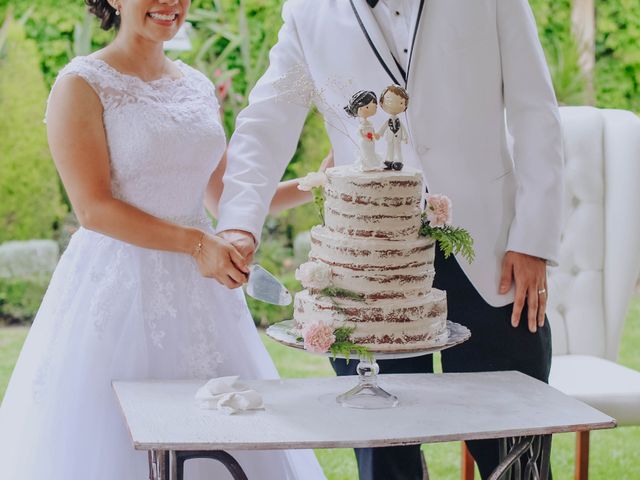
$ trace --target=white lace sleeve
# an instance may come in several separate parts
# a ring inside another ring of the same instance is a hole
[[[60,79],[68,75],[75,75],[80,77],[96,92],[104,107],[105,103],[105,94],[106,76],[105,72],[101,72],[97,64],[89,60],[85,57],[76,57],[60,71],[52,87],[48,98],[43,122],[47,123],[48,108],[50,99]]]

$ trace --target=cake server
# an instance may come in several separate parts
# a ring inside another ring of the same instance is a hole
[[[268,271],[259,265],[255,264],[250,267],[249,279],[245,290],[248,295],[263,302],[283,306],[291,304],[292,300],[292,296],[285,286],[274,276]]]

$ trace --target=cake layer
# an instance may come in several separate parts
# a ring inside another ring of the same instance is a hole
[[[397,350],[424,347],[442,338],[446,331],[447,306],[445,292],[433,289],[427,296],[411,301],[402,301],[388,300],[361,302],[348,299],[330,298],[317,295],[305,290],[297,294],[295,298],[294,318],[297,329],[302,330],[306,324],[321,321],[337,326],[353,327],[354,331],[351,335],[352,341],[375,350]]]
[[[337,288],[346,290],[361,295],[368,300],[395,299],[403,299],[410,300],[414,298],[426,296],[431,290],[436,270],[425,267],[407,269],[401,272],[382,270],[378,273],[355,271],[351,269],[333,266],[332,271],[332,286]]]
[[[421,238],[413,240],[396,241],[355,238],[336,233],[322,227],[314,227],[311,232],[312,246],[309,259],[329,264],[332,271],[332,286],[344,289],[363,295],[368,299],[382,299],[386,298],[409,299],[426,295],[430,291],[435,273],[433,269],[434,245],[433,240]]]
[[[357,237],[352,237],[334,232],[324,227],[316,226],[311,229],[311,245],[310,258],[320,260],[332,266],[337,266],[360,271],[369,271],[376,272],[382,269],[386,271],[402,271],[408,268],[425,267],[432,268],[435,254],[435,240],[425,237],[418,237],[411,239],[392,241],[376,239],[365,239]]]
[[[377,323],[396,324],[440,318],[445,319],[447,313],[446,292],[433,288],[426,296],[409,301],[403,300],[380,300],[360,301],[347,298],[328,297],[305,290],[296,294],[294,309],[294,319],[301,323],[322,320],[341,323],[345,321],[361,324]]]
[[[325,224],[330,230],[352,236],[369,238],[398,239],[417,236],[420,227],[422,192],[422,176],[418,170],[360,172],[355,169],[346,167],[327,169],[327,182],[324,189],[325,201]]]

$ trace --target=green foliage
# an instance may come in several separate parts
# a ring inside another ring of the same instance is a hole
[[[318,215],[320,216],[322,225],[325,223],[324,216],[324,196],[322,187],[317,187],[312,189],[313,196],[314,202]]]
[[[59,70],[71,60],[76,55],[87,54],[89,50],[95,50],[102,47],[113,38],[113,32],[105,32],[99,29],[99,22],[95,17],[87,13],[83,0],[32,0],[28,2],[0,0],[0,14],[4,13],[8,6],[14,6],[16,16],[26,15],[25,26],[27,37],[35,41],[41,58],[41,68],[48,86],[51,87]]]
[[[597,16],[596,63],[595,82],[597,105],[603,107],[628,109],[640,113],[640,3],[636,0],[618,0],[616,1],[597,1]]]
[[[473,239],[467,230],[459,227],[446,226],[444,227],[431,227],[428,223],[423,220],[423,224],[420,230],[420,235],[432,238],[437,241],[439,247],[447,259],[451,254],[461,254],[469,263],[473,262],[475,255],[473,247]]]
[[[361,359],[367,361],[373,361],[374,358],[372,353],[365,347],[361,345],[355,344],[349,341],[345,341],[341,342],[336,342],[330,347],[330,351],[334,359],[339,355],[344,357],[348,362],[352,356],[356,356]]]
[[[5,323],[28,323],[32,321],[36,314],[48,285],[49,280],[48,276],[17,279],[8,279],[0,278],[0,319]]]
[[[596,62],[594,84],[596,99],[596,106],[610,108],[620,108],[640,112],[640,3],[636,0],[596,1]],[[571,33],[571,0],[530,0],[537,21],[540,38],[547,57],[559,102],[572,105],[585,103],[585,83],[578,67],[578,56],[576,44]]]
[[[364,295],[345,289],[337,287],[326,287],[320,291],[320,294],[327,297],[336,298],[347,298],[356,301],[364,301]]]
[[[0,151],[0,241],[40,238],[51,238],[65,212],[61,197],[58,178],[49,154],[43,117],[48,93],[42,77],[37,50],[33,41],[26,39],[22,25],[12,21],[8,28],[8,34],[0,64]]]
[[[571,0],[529,0],[535,16],[540,40],[545,52],[547,62],[549,67],[558,101],[562,105],[582,105],[586,103],[586,83],[579,65],[579,55],[577,45],[571,30]]]
[[[351,334],[355,331],[355,327],[348,327],[339,327],[334,330],[335,342],[339,343],[342,342],[349,342]]]
[[[320,114],[314,109],[310,113],[307,118],[296,153],[285,171],[284,179],[304,177],[308,172],[317,171],[323,160],[332,149],[325,130],[324,121]],[[300,232],[308,231],[313,226],[324,222],[319,209],[318,204],[311,203],[285,212],[278,217],[278,221],[290,225],[292,239]]]
[[[238,113],[247,103],[249,93],[268,65],[268,49],[275,43],[281,23],[279,14],[283,0],[195,0],[192,4],[188,21],[194,26],[192,40],[193,50],[179,55],[183,60],[195,66],[218,84],[230,80],[229,87],[221,101],[226,131],[231,134]]]
[[[352,327],[339,327],[334,330],[335,341],[330,348],[330,351],[335,359],[339,355],[344,356],[348,362],[352,355],[356,355],[360,358],[367,361],[373,361],[373,354],[364,346],[353,343],[350,339],[351,334],[356,330]]]

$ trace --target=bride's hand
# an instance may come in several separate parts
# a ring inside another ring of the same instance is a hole
[[[193,255],[197,263],[200,273],[205,277],[212,278],[231,289],[237,288],[247,282],[249,270],[243,257],[234,246],[225,240],[218,236],[204,234],[201,240],[201,244]]]
[[[319,168],[319,172],[324,172],[326,169],[334,167],[334,157],[333,150],[330,150],[328,154],[323,160]]]

